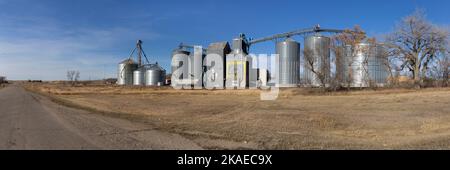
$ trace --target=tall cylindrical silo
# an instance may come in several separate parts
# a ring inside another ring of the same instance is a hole
[[[149,66],[145,72],[145,85],[148,86],[160,86],[164,84],[165,78],[165,70],[157,64],[153,64]]]
[[[368,61],[368,69],[370,82],[372,85],[379,86],[384,86],[387,82],[388,75],[388,71],[387,64],[388,64],[386,48],[381,44],[376,44],[373,49],[373,50],[372,54]]]
[[[347,46],[345,62],[344,75],[346,82],[344,82],[344,86],[357,87],[366,87],[381,86],[385,85],[387,81],[388,71],[386,65],[387,60],[385,56],[385,50],[382,45],[375,45],[368,43],[360,43],[353,46],[355,47]]]
[[[304,51],[304,78],[306,83],[312,86],[319,87],[317,86],[327,85],[329,82],[331,72],[330,51],[330,39],[331,38],[319,35],[310,36],[305,38]]]
[[[280,87],[297,87],[298,83],[299,83],[300,63],[300,43],[297,42],[289,38],[284,41],[277,43],[276,48],[276,53],[279,54],[278,73],[278,81],[277,86]]]
[[[138,64],[136,63],[131,59],[127,59],[119,63],[118,68],[118,77],[117,84],[120,85],[132,85],[133,83],[133,72],[138,68]]]
[[[361,43],[356,45],[355,50],[355,56],[351,59],[353,59],[351,66],[351,71],[352,73],[350,74],[351,78],[349,78],[353,80],[352,86],[357,87],[367,87],[369,86],[368,65],[368,60],[370,55],[371,49],[371,48],[370,44],[366,43]]]
[[[143,68],[140,68],[136,70],[133,73],[133,85],[138,86],[144,85],[145,78],[144,73],[145,75],[145,72]]]
[[[346,45],[346,49],[342,66],[343,66],[343,73],[344,80],[342,84],[349,87],[367,87],[368,85],[367,81],[368,75],[367,64],[367,60],[369,57],[370,45],[367,43],[360,43],[353,46],[351,45]]]

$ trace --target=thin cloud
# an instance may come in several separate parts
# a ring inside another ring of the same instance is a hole
[[[67,70],[80,70],[82,79],[98,79],[108,77],[115,77],[116,71],[116,64],[120,59],[128,54],[128,48],[125,47],[118,52],[117,47],[122,47],[124,43],[133,42],[138,38],[143,37],[148,40],[157,39],[160,35],[149,30],[139,29],[132,27],[114,27],[106,29],[94,28],[69,28],[51,18],[31,17],[0,16],[2,23],[0,23],[0,75],[5,75],[14,80],[23,79],[63,80]]]

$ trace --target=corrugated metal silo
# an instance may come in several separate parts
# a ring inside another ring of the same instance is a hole
[[[330,38],[328,37],[318,35],[310,36],[305,38],[304,51],[304,72],[303,70],[305,82],[310,85],[317,87],[322,85],[321,78],[316,75],[321,75],[321,76],[326,86],[329,82],[331,72],[330,51]],[[315,73],[311,70],[314,69]]]
[[[386,48],[381,44],[376,44],[373,50],[374,50],[371,56],[368,61],[369,75],[369,80],[372,85],[378,86],[382,86],[386,85],[388,76],[387,60],[386,55]]]
[[[127,59],[119,63],[118,68],[118,77],[117,84],[120,85],[132,85],[133,83],[133,72],[138,68],[138,64],[136,63],[131,59]]]
[[[355,45],[355,47],[347,46],[346,52],[346,56],[344,62],[344,81],[344,86],[358,87],[384,86],[387,82],[388,72],[386,65],[386,59],[387,58],[383,57],[385,50],[382,45],[375,45],[368,43],[360,43]]]
[[[353,56],[353,60],[351,66],[351,71],[352,73],[348,76],[352,76],[349,78],[352,79],[352,86],[355,87],[368,87],[369,76],[368,75],[368,64],[367,64],[371,50],[371,46],[369,44],[363,43],[359,43],[361,44],[356,45],[355,52],[355,56]]]
[[[144,73],[145,75],[145,72],[143,68],[140,68],[136,70],[133,73],[133,85],[138,86],[144,85],[145,78]]]
[[[165,75],[166,73],[164,69],[157,64],[152,64],[151,63],[145,72],[145,85],[148,86],[160,86],[164,84],[165,80]]]
[[[277,86],[280,87],[297,87],[297,86],[299,82],[300,64],[300,43],[297,42],[289,38],[284,41],[277,43],[276,48],[276,53],[279,54],[279,63],[278,80],[279,82]]]

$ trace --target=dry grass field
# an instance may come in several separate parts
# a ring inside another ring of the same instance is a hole
[[[259,101],[259,91],[255,90],[219,90],[215,91],[197,90],[178,91],[168,88],[139,88],[104,86],[91,86],[75,87],[47,84],[26,84],[26,89],[48,95],[56,101],[68,105],[97,111],[103,114],[107,114],[145,123],[151,124],[161,130],[180,134],[194,141],[204,148],[213,149],[450,149],[450,88],[417,90],[411,89],[396,89],[368,90],[345,92],[322,93],[309,89],[294,89],[282,90],[279,99],[275,101]]]

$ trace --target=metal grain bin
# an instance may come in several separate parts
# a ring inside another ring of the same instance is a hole
[[[133,83],[133,72],[138,68],[138,64],[136,63],[131,59],[127,59],[119,63],[118,68],[118,77],[117,84],[120,85],[132,85]]]
[[[329,82],[331,72],[330,51],[330,38],[328,37],[318,35],[310,36],[305,38],[304,51],[304,72],[303,70],[305,82],[309,85],[316,87],[320,86],[324,83],[326,86]],[[321,78],[324,82],[322,84]],[[311,70],[314,69],[315,73]],[[321,74],[321,77],[317,76]]]
[[[279,82],[277,86],[280,87],[297,87],[298,83],[299,83],[300,65],[300,43],[297,42],[289,38],[284,41],[277,43],[276,48],[276,53],[279,54],[279,65],[278,80]]]
[[[375,56],[371,57],[369,60],[369,73],[370,79],[374,85],[379,86],[384,86],[387,84],[387,80],[389,76],[389,71],[387,66],[388,62],[387,57],[387,51],[384,45],[380,44],[377,44],[375,48]]]
[[[157,64],[152,64],[151,66],[150,64],[145,73],[145,85],[148,86],[159,86],[164,85],[166,71],[161,67]]]
[[[386,65],[386,58],[384,57],[385,51],[384,47],[381,45],[375,45],[367,43],[358,43],[355,47],[347,46],[346,55],[343,66],[346,66],[342,69],[344,70],[343,76],[345,81],[343,86],[356,87],[364,87],[383,86],[387,83],[388,71]]]
[[[368,74],[368,60],[371,50],[371,46],[368,44],[362,43],[357,45],[355,49],[356,51],[354,54],[352,63],[351,65],[352,73],[350,73],[349,77],[352,81],[352,86],[355,87],[368,87],[368,83],[369,79]]]
[[[138,69],[133,72],[133,85],[137,86],[141,86],[144,85],[145,81],[145,71],[141,68]]]

